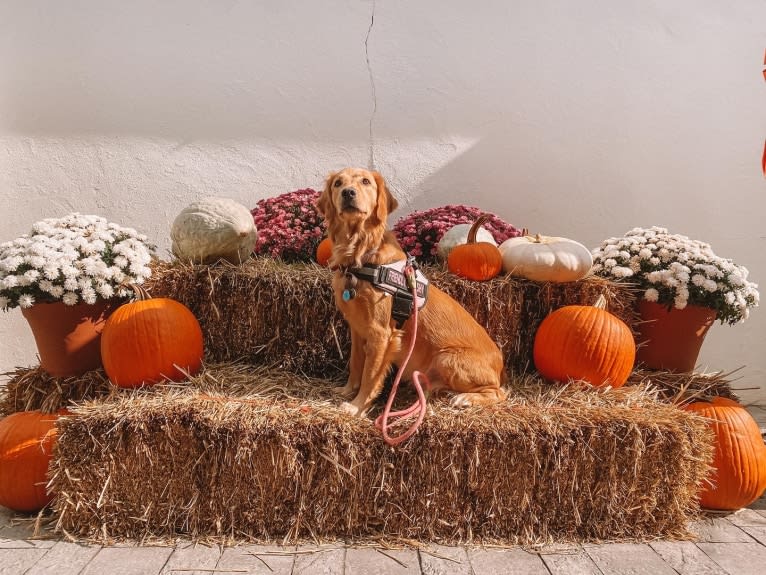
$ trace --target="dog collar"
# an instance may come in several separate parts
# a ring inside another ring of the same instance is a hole
[[[393,297],[392,316],[397,323],[397,328],[401,328],[402,324],[411,316],[413,309],[413,299],[411,291],[408,287],[405,268],[409,262],[415,270],[416,290],[416,297],[418,309],[422,309],[426,305],[429,281],[417,267],[412,258],[387,264],[368,264],[358,267],[351,267],[341,271],[347,277],[348,285],[342,295],[344,301],[348,301],[356,296],[354,286],[357,280],[367,281],[375,288]]]

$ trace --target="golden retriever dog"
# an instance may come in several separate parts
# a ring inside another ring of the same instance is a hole
[[[406,255],[391,232],[386,229],[387,215],[397,207],[397,201],[389,192],[381,174],[363,169],[347,168],[329,176],[316,207],[325,218],[334,248],[329,264],[336,272],[332,281],[336,304],[350,326],[351,352],[347,385],[333,390],[349,400],[342,404],[343,411],[358,416],[364,415],[380,392],[392,363],[398,365],[405,359],[413,325],[411,316],[398,330],[392,316],[392,296],[366,281],[354,281],[353,297],[349,298],[349,270],[363,266],[373,266],[406,260]],[[425,373],[433,391],[445,389],[455,393],[450,404],[458,407],[490,404],[504,400],[506,395],[501,386],[505,378],[502,354],[489,335],[460,304],[434,286],[429,284],[425,306],[418,311],[415,348],[401,379],[410,380],[414,371]]]

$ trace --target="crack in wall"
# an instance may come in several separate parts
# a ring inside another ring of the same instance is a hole
[[[370,22],[364,43],[365,49],[365,55],[370,84],[372,101],[372,108],[369,120],[369,134],[368,157],[368,169],[375,169],[374,142],[374,121],[377,108],[376,88],[369,53],[369,40],[374,24],[375,17],[376,1],[372,0],[372,8]]]

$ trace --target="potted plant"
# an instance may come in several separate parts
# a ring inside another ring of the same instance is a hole
[[[47,219],[34,223],[30,232],[12,241],[0,244],[0,309],[6,310],[19,307],[29,323],[35,337],[42,367],[52,375],[61,377],[80,374],[100,366],[99,335],[108,314],[133,293],[125,285],[143,283],[151,274],[150,264],[154,249],[145,236],[130,228],[122,227],[98,216],[73,213],[64,217]]]
[[[646,228],[635,228],[619,238],[607,239],[593,251],[594,260],[593,273],[614,280],[632,282],[640,291],[638,308],[642,321],[638,326],[641,339],[637,358],[649,367],[684,372],[693,370],[705,334],[715,320],[733,325],[747,319],[750,309],[759,303],[758,285],[749,281],[747,269],[715,254],[709,244],[678,234],[672,234],[662,227]]]
[[[315,259],[318,246],[325,235],[326,225],[323,218],[317,211],[316,204],[321,192],[307,188],[260,200],[251,211],[258,233],[258,237],[254,251],[256,255],[274,257],[287,263],[308,262]]]

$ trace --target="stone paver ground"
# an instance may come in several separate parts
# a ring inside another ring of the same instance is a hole
[[[699,540],[692,542],[657,541],[643,544],[617,543],[594,545],[558,545],[530,550],[517,547],[505,548],[449,547],[430,544],[421,548],[393,549],[367,546],[357,547],[339,544],[320,546],[308,545],[288,546],[244,545],[229,547],[207,546],[182,542],[173,546],[87,545],[58,540],[30,538],[32,521],[0,507],[0,575],[196,575],[249,573],[256,574],[464,575],[503,574],[536,575],[643,575],[766,575],[766,498],[761,498],[748,508],[732,514],[713,516],[693,526]]]

